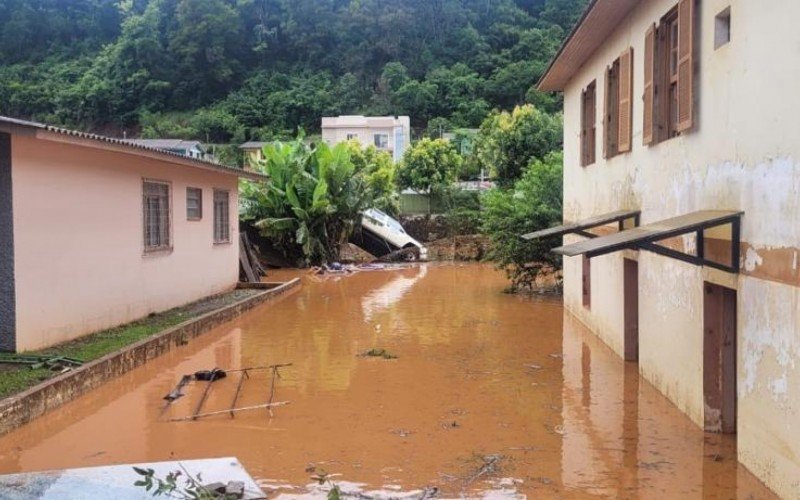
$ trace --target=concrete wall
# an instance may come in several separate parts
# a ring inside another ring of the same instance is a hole
[[[16,325],[14,258],[13,210],[12,201],[11,150],[11,135],[0,133],[0,351],[13,351],[16,346],[15,332]]]
[[[800,269],[797,262],[800,249],[800,119],[800,100],[796,96],[796,82],[800,74],[800,34],[789,20],[800,16],[800,1],[701,0],[698,4],[698,15],[695,129],[681,136],[653,146],[642,145],[643,46],[645,29],[677,4],[676,0],[642,2],[586,63],[565,89],[565,219],[571,221],[624,208],[641,208],[643,224],[701,209],[744,210],[742,274],[727,276],[643,251],[639,254],[640,318],[640,372],[699,425],[703,425],[704,409],[702,377],[703,347],[703,279],[708,279],[738,289],[737,375],[738,387],[738,439],[740,460],[779,494],[792,498],[800,494],[800,427],[794,424],[800,417]],[[614,350],[622,354],[622,253],[592,259],[592,311],[581,306],[581,259],[565,259],[565,305]],[[634,48],[633,151],[607,160],[602,159],[604,71],[629,45]],[[598,87],[597,162],[585,168],[580,167],[580,91],[595,78]],[[714,50],[714,17],[729,5],[732,13],[731,43]],[[693,249],[693,238],[683,239],[684,249]],[[571,235],[565,243],[581,239]]]
[[[42,348],[177,306],[216,293],[233,288],[238,280],[238,181],[235,175],[227,175],[125,154],[13,135],[12,140],[14,238],[16,277],[17,349],[21,351]],[[142,183],[144,178],[171,182],[173,250],[159,253],[144,254],[142,200]],[[231,244],[213,244],[213,188],[230,190]],[[203,188],[203,218],[199,221],[186,221],[186,187]]]

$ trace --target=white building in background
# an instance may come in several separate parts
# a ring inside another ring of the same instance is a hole
[[[359,140],[364,147],[372,145],[378,149],[392,154],[395,162],[399,162],[410,143],[411,130],[410,125],[410,118],[406,116],[367,117],[358,115],[358,116],[322,117],[322,139],[331,146],[344,141],[355,139]]]

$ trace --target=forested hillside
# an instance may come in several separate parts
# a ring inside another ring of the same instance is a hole
[[[231,0],[1,0],[0,5],[0,114],[114,133],[124,130],[147,135],[191,136],[216,142],[268,139],[293,133],[299,127],[314,133],[323,114],[409,114],[415,128],[478,127],[493,108],[507,109],[528,101],[551,113],[559,106],[555,99],[531,89],[584,7],[585,0]]]

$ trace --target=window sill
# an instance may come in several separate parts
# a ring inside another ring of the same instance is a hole
[[[187,219],[186,220],[190,222],[195,222],[202,221],[202,217],[187,217]]]
[[[155,257],[167,255],[173,253],[174,248],[170,246],[170,247],[157,248],[149,249],[145,249],[143,253],[143,257]]]
[[[232,243],[232,241],[228,240],[230,241],[214,241],[213,244],[215,246],[222,246],[231,245]]]

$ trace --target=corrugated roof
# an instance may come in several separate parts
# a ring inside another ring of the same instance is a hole
[[[241,149],[259,149],[263,147],[269,143],[267,142],[251,141],[243,143],[238,147]]]
[[[640,4],[641,0],[591,0],[579,21],[567,38],[557,54],[538,83],[537,88],[542,91],[562,91],[571,78],[585,63],[621,22],[636,6]]]
[[[181,149],[189,150],[196,147],[201,150],[204,150],[200,141],[176,139],[128,139],[128,141],[134,144],[144,146],[160,149],[172,150]]]
[[[133,140],[115,138],[84,132],[72,130],[35,122],[0,116],[0,131],[15,134],[26,132],[35,134],[37,138],[47,139],[46,134],[53,134],[100,144],[108,144],[121,147],[127,153],[140,156],[154,156],[159,159],[173,163],[191,166],[233,175],[254,180],[268,180],[267,176],[256,172],[228,166],[210,161],[193,158],[166,150],[135,143]]]

